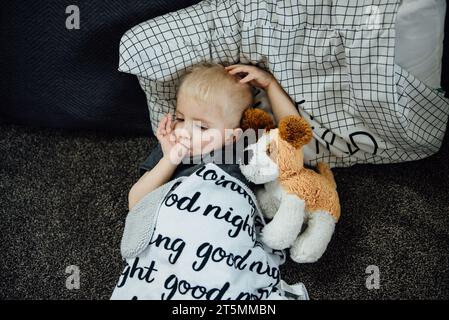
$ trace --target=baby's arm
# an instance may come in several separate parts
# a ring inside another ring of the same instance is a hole
[[[189,150],[189,137],[184,134],[179,142],[174,133],[174,128],[175,126],[171,119],[171,114],[167,114],[161,121],[157,130],[156,136],[161,146],[163,156],[154,168],[143,175],[132,187],[128,195],[129,207],[130,211],[145,195],[154,190],[163,184],[169,181],[177,167]]]
[[[239,81],[242,83],[248,83],[252,85],[263,89],[266,91],[271,104],[272,110],[276,123],[278,123],[283,117],[291,115],[299,115],[294,103],[273,75],[255,66],[249,65],[235,64],[237,65],[232,65],[225,68],[230,74],[235,75],[241,73],[246,73],[247,75]]]
[[[154,190],[165,183],[169,181],[175,170],[177,165],[172,162],[169,158],[164,156],[160,160],[155,167],[151,170],[146,172],[132,187],[129,192],[128,199],[129,207],[130,211],[138,201],[142,199],[145,195]]]
[[[300,115],[296,108],[292,100],[289,96],[284,90],[275,78],[273,76],[273,80],[270,84],[266,89],[267,95],[269,99],[271,104],[272,110],[276,123],[279,123],[280,119],[290,115]]]

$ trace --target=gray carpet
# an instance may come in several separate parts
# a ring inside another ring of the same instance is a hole
[[[154,138],[140,137],[112,137],[95,133],[70,133],[53,130],[0,125],[0,212],[1,216],[0,299],[108,299],[121,271],[119,246],[127,210],[127,194],[130,187],[138,178],[137,164],[147,156],[155,142]],[[449,299],[449,144],[447,140],[438,154],[422,161],[382,166],[363,165],[334,170],[342,203],[342,218],[325,256],[317,264],[297,265],[290,260],[280,269],[286,282],[304,281],[312,299]],[[67,290],[65,267],[76,264],[80,269],[81,281],[79,290]],[[365,272],[368,265],[377,265],[380,271],[380,288],[368,290],[365,285],[368,276]]]

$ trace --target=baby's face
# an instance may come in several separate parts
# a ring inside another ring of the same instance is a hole
[[[187,137],[190,142],[190,156],[202,154],[207,154],[214,150],[221,148],[228,140],[234,126],[228,119],[230,119],[224,113],[221,107],[209,106],[199,102],[187,96],[180,94],[177,99],[176,118],[174,127],[177,140],[181,137]]]

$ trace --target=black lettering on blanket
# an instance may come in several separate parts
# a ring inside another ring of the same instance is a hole
[[[226,250],[219,246],[214,247],[211,243],[205,242],[198,247],[196,251],[196,256],[199,258],[192,265],[192,269],[197,272],[202,270],[210,261],[217,263],[224,261],[228,266],[240,270],[248,269],[249,270],[260,275],[266,275],[278,282],[280,279],[279,269],[275,266],[271,267],[268,262],[256,261],[246,263],[253,251],[249,249],[244,256],[230,252],[226,252]]]
[[[203,210],[198,204],[193,210],[192,208],[196,205],[196,201],[201,198],[201,192],[197,191],[191,198],[187,197],[179,197],[179,195],[174,192],[163,202],[167,207],[176,206],[177,209],[181,211],[187,211],[191,213],[195,212],[202,213],[203,216],[209,216],[212,212],[212,217],[218,220],[223,220],[232,226],[228,233],[229,237],[236,238],[240,233],[242,231],[246,232],[251,239],[255,242],[256,235],[255,224],[249,222],[250,216],[247,214],[244,220],[241,215],[237,213],[233,213],[234,208],[230,207],[223,213],[221,212],[225,209],[219,206],[210,204]]]
[[[258,300],[267,299],[274,290],[273,289],[273,284],[272,284],[266,288],[261,288],[256,290],[258,294],[255,294],[251,292],[240,292],[238,296],[234,299],[237,300]]]
[[[228,290],[230,286],[229,282],[227,282],[220,288],[214,288],[208,289],[203,286],[190,284],[187,280],[179,280],[177,276],[172,274],[164,281],[164,288],[170,291],[166,293],[161,293],[161,300],[170,300],[177,293],[184,295],[189,295],[196,299],[201,299],[204,297],[208,300],[224,300],[223,297]]]
[[[255,230],[256,228],[257,232],[261,232],[260,231],[265,225],[261,217],[262,216],[256,216],[254,220]]]
[[[258,274],[261,275],[265,274],[274,279],[280,281],[280,275],[279,270],[280,269],[275,266],[271,267],[268,263],[268,262],[259,261],[255,261],[250,264],[249,270]]]
[[[279,269],[277,264],[266,256],[265,246],[257,239],[257,228],[260,230],[265,224],[263,217],[257,214],[257,206],[248,190],[237,182],[226,178],[220,171],[203,167],[196,172],[195,182],[205,185],[197,190],[187,188],[173,188],[161,202],[159,218],[165,218],[158,221],[162,227],[158,229],[156,224],[149,246],[154,248],[150,253],[155,255],[152,260],[143,262],[136,258],[125,269],[117,287],[122,288],[130,278],[150,283],[154,281],[153,287],[149,286],[148,290],[154,289],[156,296],[164,300],[170,300],[176,298],[219,300],[230,299],[263,299],[271,294],[273,284],[280,281]],[[220,278],[220,271],[225,269],[230,273],[241,273],[235,276]],[[210,279],[198,276],[197,272],[211,272]],[[178,221],[179,233],[174,233],[172,221]],[[192,228],[184,220],[191,220],[198,228]],[[218,197],[211,197],[208,191],[211,187]],[[200,233],[191,235],[190,231],[183,232],[184,225],[189,230]],[[264,288],[259,290],[259,279]],[[226,199],[221,199],[222,193],[226,193]],[[155,261],[157,261],[159,272],[155,269]],[[242,282],[238,277],[250,279]],[[134,285],[134,281],[129,281],[129,286]],[[236,279],[235,284],[228,279]],[[204,283],[194,279],[203,279]],[[237,193],[234,198],[232,193]],[[200,234],[204,230],[204,235]]]
[[[257,240],[256,240],[254,245],[255,247],[259,247],[263,249],[264,249],[264,247],[262,243],[263,242],[261,242]]]
[[[176,205],[177,209],[182,210],[186,210],[190,212],[194,212],[198,211],[201,207],[197,207],[193,209],[192,208],[195,203],[201,194],[200,192],[196,192],[193,196],[194,197],[190,198],[186,196],[179,199],[179,196],[175,193],[173,192],[172,194],[165,199],[164,204],[169,207]]]
[[[249,236],[251,237],[252,241],[256,241],[255,226],[254,224],[250,225],[247,220],[251,217],[248,215],[246,216],[244,220],[243,220],[241,216],[238,215],[234,216],[234,217],[231,222],[234,227],[236,227],[236,228],[233,233],[231,231],[233,230],[229,230],[228,235],[232,238],[237,237],[240,232],[242,231],[246,231]]]
[[[168,260],[171,264],[175,264],[184,249],[186,244],[184,240],[179,238],[176,239],[172,241],[171,237],[165,236],[161,235],[163,234],[158,234],[158,235],[155,239],[150,241],[149,245],[155,244],[157,248],[161,246],[166,250],[172,251],[169,256]]]
[[[231,217],[231,214],[234,208],[230,207],[225,214],[221,215],[221,207],[217,206],[208,205],[203,215],[207,216],[213,208],[214,212],[213,216],[219,220],[224,220],[228,223],[232,224],[235,229],[229,229],[228,234],[230,238],[235,238],[239,235],[241,231],[245,231],[254,242],[256,238],[255,231],[255,225],[250,225],[248,221],[251,217],[247,214],[244,220],[240,215],[237,214]]]
[[[196,252],[197,257],[201,259],[196,261],[192,264],[192,269],[195,271],[199,271],[203,269],[209,261],[218,262],[225,260],[225,262],[228,266],[233,267],[238,270],[243,270],[248,266],[245,262],[251,254],[252,250],[250,248],[244,256],[232,253],[227,253],[224,249],[220,247],[214,248],[212,244],[206,242],[199,246]]]
[[[123,287],[128,279],[129,278],[134,278],[137,271],[137,278],[148,283],[154,282],[154,278],[151,277],[153,273],[158,271],[155,267],[155,261],[152,260],[149,266],[140,267],[138,266],[139,262],[139,258],[137,256],[134,260],[132,267],[126,261],[126,265],[121,275],[121,279],[117,285],[118,289],[119,288]]]
[[[232,180],[227,180],[223,174],[219,177],[214,169],[206,169],[206,165],[204,165],[195,172],[197,176],[202,178],[205,181],[212,181],[218,186],[222,186],[223,188],[227,188],[231,190],[236,192],[244,197],[248,202],[252,208],[251,216],[253,216],[257,210],[254,202],[252,198],[244,188],[239,184]]]

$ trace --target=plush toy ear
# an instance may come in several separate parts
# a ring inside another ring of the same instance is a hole
[[[266,112],[260,109],[256,108],[249,108],[244,111],[242,117],[240,126],[243,131],[249,128],[251,128],[257,131],[259,129],[265,129],[265,131],[275,128],[275,124],[271,116]]]
[[[292,145],[293,147],[298,148],[309,143],[312,138],[312,131],[311,127],[306,120],[299,116],[291,115],[292,116],[287,116],[280,120],[279,125],[279,133],[280,137]]]

